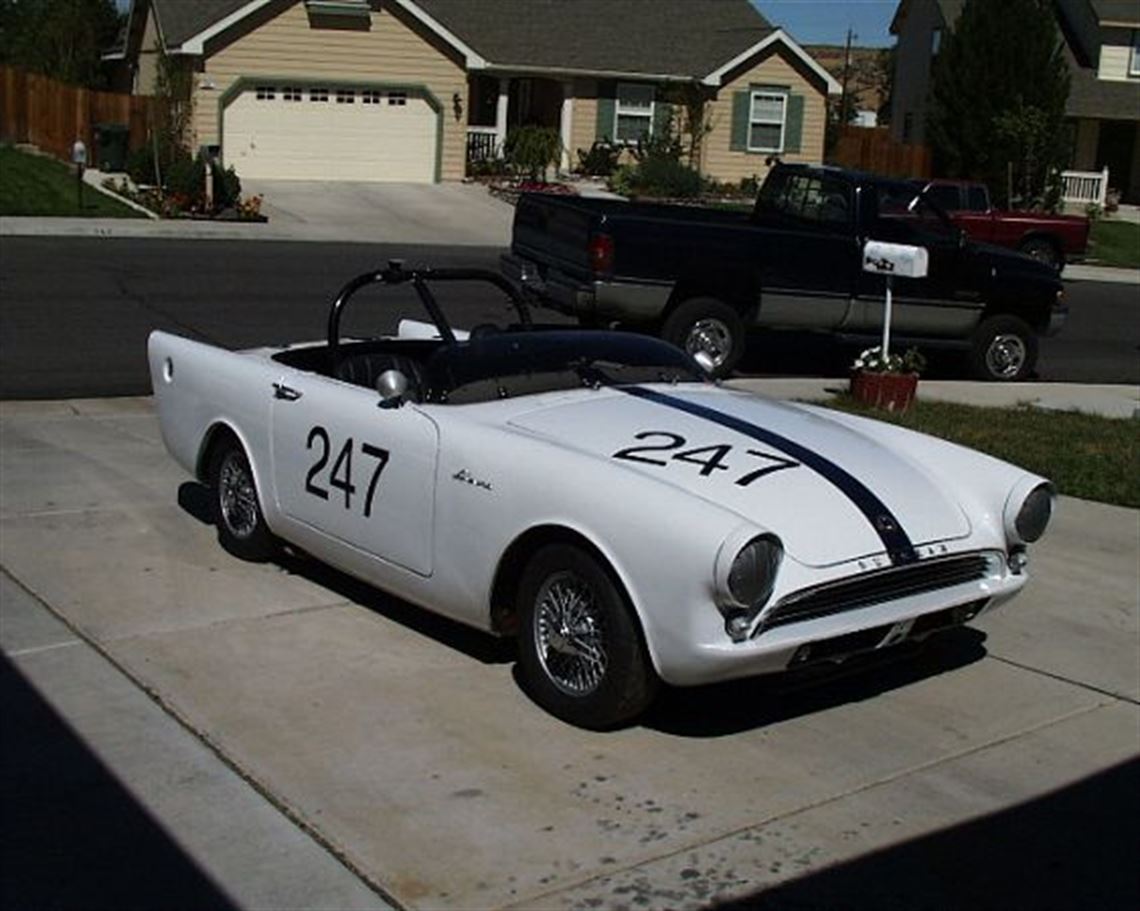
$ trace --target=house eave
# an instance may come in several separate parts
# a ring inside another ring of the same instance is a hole
[[[750,59],[778,42],[786,47],[826,84],[828,95],[838,95],[842,93],[842,88],[839,82],[781,29],[777,28],[769,35],[704,77],[701,81],[712,88],[722,86],[724,76]]]
[[[520,65],[487,61],[484,68],[488,74],[500,73],[504,75],[516,74],[527,75],[541,75],[586,78],[595,78],[651,81],[658,82],[680,82],[689,83],[700,80],[689,74],[646,73],[633,71],[564,67],[556,67],[524,64]]]

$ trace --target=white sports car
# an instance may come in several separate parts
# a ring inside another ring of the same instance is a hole
[[[157,331],[149,338],[149,362],[163,437],[174,458],[212,488],[220,542],[239,557],[266,560],[283,541],[408,601],[492,633],[518,636],[521,677],[535,702],[573,724],[602,729],[632,719],[650,703],[658,681],[689,685],[836,661],[962,624],[1012,598],[1026,582],[1026,547],[1045,531],[1055,497],[1048,481],[974,451],[884,424],[806,405],[779,403],[711,383],[690,356],[660,341],[631,333],[534,328],[515,288],[496,273],[469,269],[409,270],[395,263],[348,283],[331,307],[326,342],[233,352]],[[370,283],[413,285],[435,324],[403,321],[396,338],[341,339],[341,314],[356,291]],[[453,332],[438,306],[430,286],[464,279],[489,281],[501,288],[519,312],[519,325]]]

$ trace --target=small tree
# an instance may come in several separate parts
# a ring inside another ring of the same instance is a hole
[[[523,126],[511,130],[504,143],[504,158],[518,171],[523,172],[532,180],[545,179],[547,168],[557,164],[562,150],[560,134],[557,129],[534,126]]]
[[[701,149],[704,141],[714,128],[714,122],[708,111],[709,92],[697,81],[673,85],[665,93],[664,100],[672,106],[676,113],[671,116],[668,128],[671,133],[675,128],[678,140],[683,142],[684,153],[689,166],[696,169],[699,165]]]
[[[945,36],[932,70],[931,101],[928,130],[936,171],[947,175],[984,179],[998,199],[1010,205],[1010,183],[1021,203],[1041,205],[1050,201],[1049,182],[1065,160],[1064,112],[1071,80],[1052,4],[1043,0],[967,0],[954,30]],[[1006,179],[1011,168],[1014,180]]]

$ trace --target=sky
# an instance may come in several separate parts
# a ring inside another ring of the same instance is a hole
[[[754,4],[771,23],[782,28],[801,44],[844,44],[849,26],[858,37],[853,39],[853,44],[866,47],[885,47],[894,43],[894,37],[889,34],[889,27],[899,0],[751,0]]]

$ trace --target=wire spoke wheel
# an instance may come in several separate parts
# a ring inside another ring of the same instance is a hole
[[[239,451],[231,450],[224,459],[220,467],[218,494],[222,517],[229,531],[239,539],[248,539],[256,530],[259,518],[259,509],[256,492],[249,468]]]
[[[571,696],[583,696],[595,691],[604,679],[609,663],[604,621],[593,591],[585,580],[570,571],[555,573],[542,584],[536,600],[534,629],[535,645],[540,663],[556,687]]]

